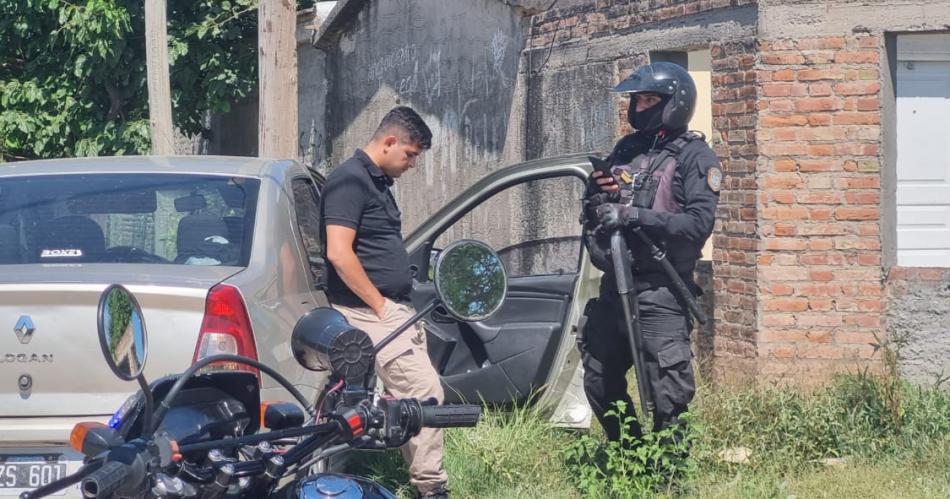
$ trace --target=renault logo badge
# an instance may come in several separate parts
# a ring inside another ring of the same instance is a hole
[[[17,337],[21,344],[27,344],[31,341],[35,328],[31,318],[26,315],[21,315],[14,328],[14,332],[16,333]]]

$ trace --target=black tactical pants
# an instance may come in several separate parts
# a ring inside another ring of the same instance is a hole
[[[695,379],[691,363],[690,334],[691,324],[687,309],[676,297],[673,290],[665,287],[641,291],[638,295],[646,374],[654,396],[655,409],[653,430],[658,431],[681,421],[677,417],[685,411],[695,392]],[[628,416],[634,417],[635,423],[629,428],[630,434],[640,437],[641,431],[628,390],[626,374],[633,364],[623,312],[618,295],[601,286],[601,297],[589,301],[586,308],[587,322],[582,332],[579,345],[585,370],[584,385],[588,401],[610,440],[618,440],[620,435],[619,419],[604,416],[617,400],[625,402]]]

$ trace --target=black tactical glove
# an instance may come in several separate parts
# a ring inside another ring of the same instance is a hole
[[[607,203],[597,206],[595,210],[599,224],[598,228],[598,232],[608,232],[621,227],[639,225],[639,215],[637,207],[630,206],[614,203]]]

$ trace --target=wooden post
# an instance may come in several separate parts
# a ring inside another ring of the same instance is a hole
[[[296,159],[298,154],[297,67],[296,44],[296,2],[292,0],[260,0],[258,28],[259,63],[259,111],[258,156],[265,157]]]
[[[174,147],[167,45],[166,0],[145,0],[146,46],[147,76],[151,145],[151,155],[174,155]]]

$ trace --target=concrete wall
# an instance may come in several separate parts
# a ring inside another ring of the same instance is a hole
[[[298,157],[301,162],[320,171],[326,171],[329,163],[327,146],[328,138],[326,127],[326,106],[328,85],[326,67],[326,53],[313,47],[311,38],[320,19],[311,12],[305,12],[298,15],[297,43],[298,77]]]
[[[421,114],[434,132],[433,146],[415,169],[398,181],[395,190],[402,209],[406,229],[415,226],[438,206],[489,171],[521,156],[517,140],[509,143],[510,122],[521,118],[512,108],[517,88],[518,63],[522,47],[520,18],[516,10],[497,0],[475,0],[464,2],[447,2],[443,0],[391,0],[384,2],[369,2],[347,23],[339,40],[328,50],[327,67],[329,90],[327,101],[327,125],[329,156],[335,165],[367,142],[382,117],[395,105],[409,105]]]
[[[950,339],[950,269],[891,268],[887,280],[887,326],[888,334],[898,351],[901,375],[911,381],[926,386],[942,382],[942,387],[950,389]]]

